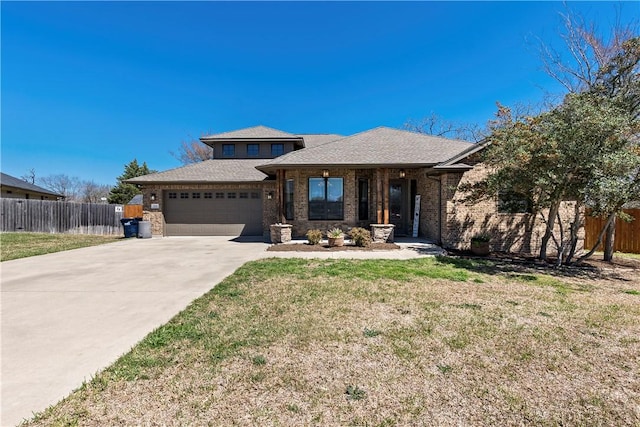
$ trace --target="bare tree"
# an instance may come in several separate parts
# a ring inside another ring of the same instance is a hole
[[[639,21],[635,19],[627,24],[621,24],[619,16],[608,35],[601,33],[595,24],[585,22],[582,16],[577,14],[567,7],[565,13],[560,14],[564,27],[563,31],[560,36],[569,54],[563,55],[554,47],[538,38],[539,51],[545,73],[556,80],[570,93],[576,93],[591,89],[599,77],[600,72],[609,65],[616,56],[621,52],[626,41],[638,36]]]
[[[211,159],[213,158],[213,148],[194,138],[189,141],[182,141],[177,151],[177,152],[170,151],[171,155],[185,165],[199,162]]]
[[[485,129],[476,124],[469,124],[453,122],[445,119],[432,112],[431,114],[417,121],[410,118],[404,125],[404,128],[411,131],[435,136],[451,138],[474,142],[478,142],[488,135]]]
[[[23,180],[31,184],[35,184],[36,180],[36,175],[35,168],[30,168],[27,173],[26,173],[20,177]]]
[[[98,184],[93,181],[85,180],[80,183],[80,185],[78,197],[79,201],[86,203],[101,203],[103,198],[106,200],[109,195],[111,188],[109,185],[102,184]]]
[[[67,201],[77,201],[79,192],[80,192],[81,182],[78,177],[70,177],[65,174],[55,174],[39,178],[37,180],[39,184],[48,189],[64,196]]]

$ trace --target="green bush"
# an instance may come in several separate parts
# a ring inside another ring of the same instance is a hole
[[[351,228],[350,234],[351,238],[355,245],[361,247],[365,247],[370,245],[372,240],[371,238],[371,234],[368,230],[359,227]]]
[[[322,239],[322,231],[318,229],[311,229],[313,230],[309,230],[306,234],[308,241],[310,245],[315,245],[319,244]]]

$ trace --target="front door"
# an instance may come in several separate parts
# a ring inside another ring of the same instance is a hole
[[[406,235],[406,229],[408,222],[408,210],[406,186],[406,180],[391,180],[390,183],[389,202],[390,218],[390,223],[395,225],[395,235]]]

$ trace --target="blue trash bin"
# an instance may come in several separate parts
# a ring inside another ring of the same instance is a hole
[[[122,218],[120,221],[124,228],[124,237],[126,238],[137,237],[138,231],[138,222],[139,222],[137,218]]]

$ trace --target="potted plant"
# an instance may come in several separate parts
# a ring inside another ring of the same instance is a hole
[[[327,233],[328,242],[329,246],[343,246],[344,244],[344,235],[343,231],[339,228],[334,228],[330,230]]]
[[[483,256],[487,256],[490,252],[490,235],[482,233],[476,235],[471,238],[471,250],[474,255]]]

